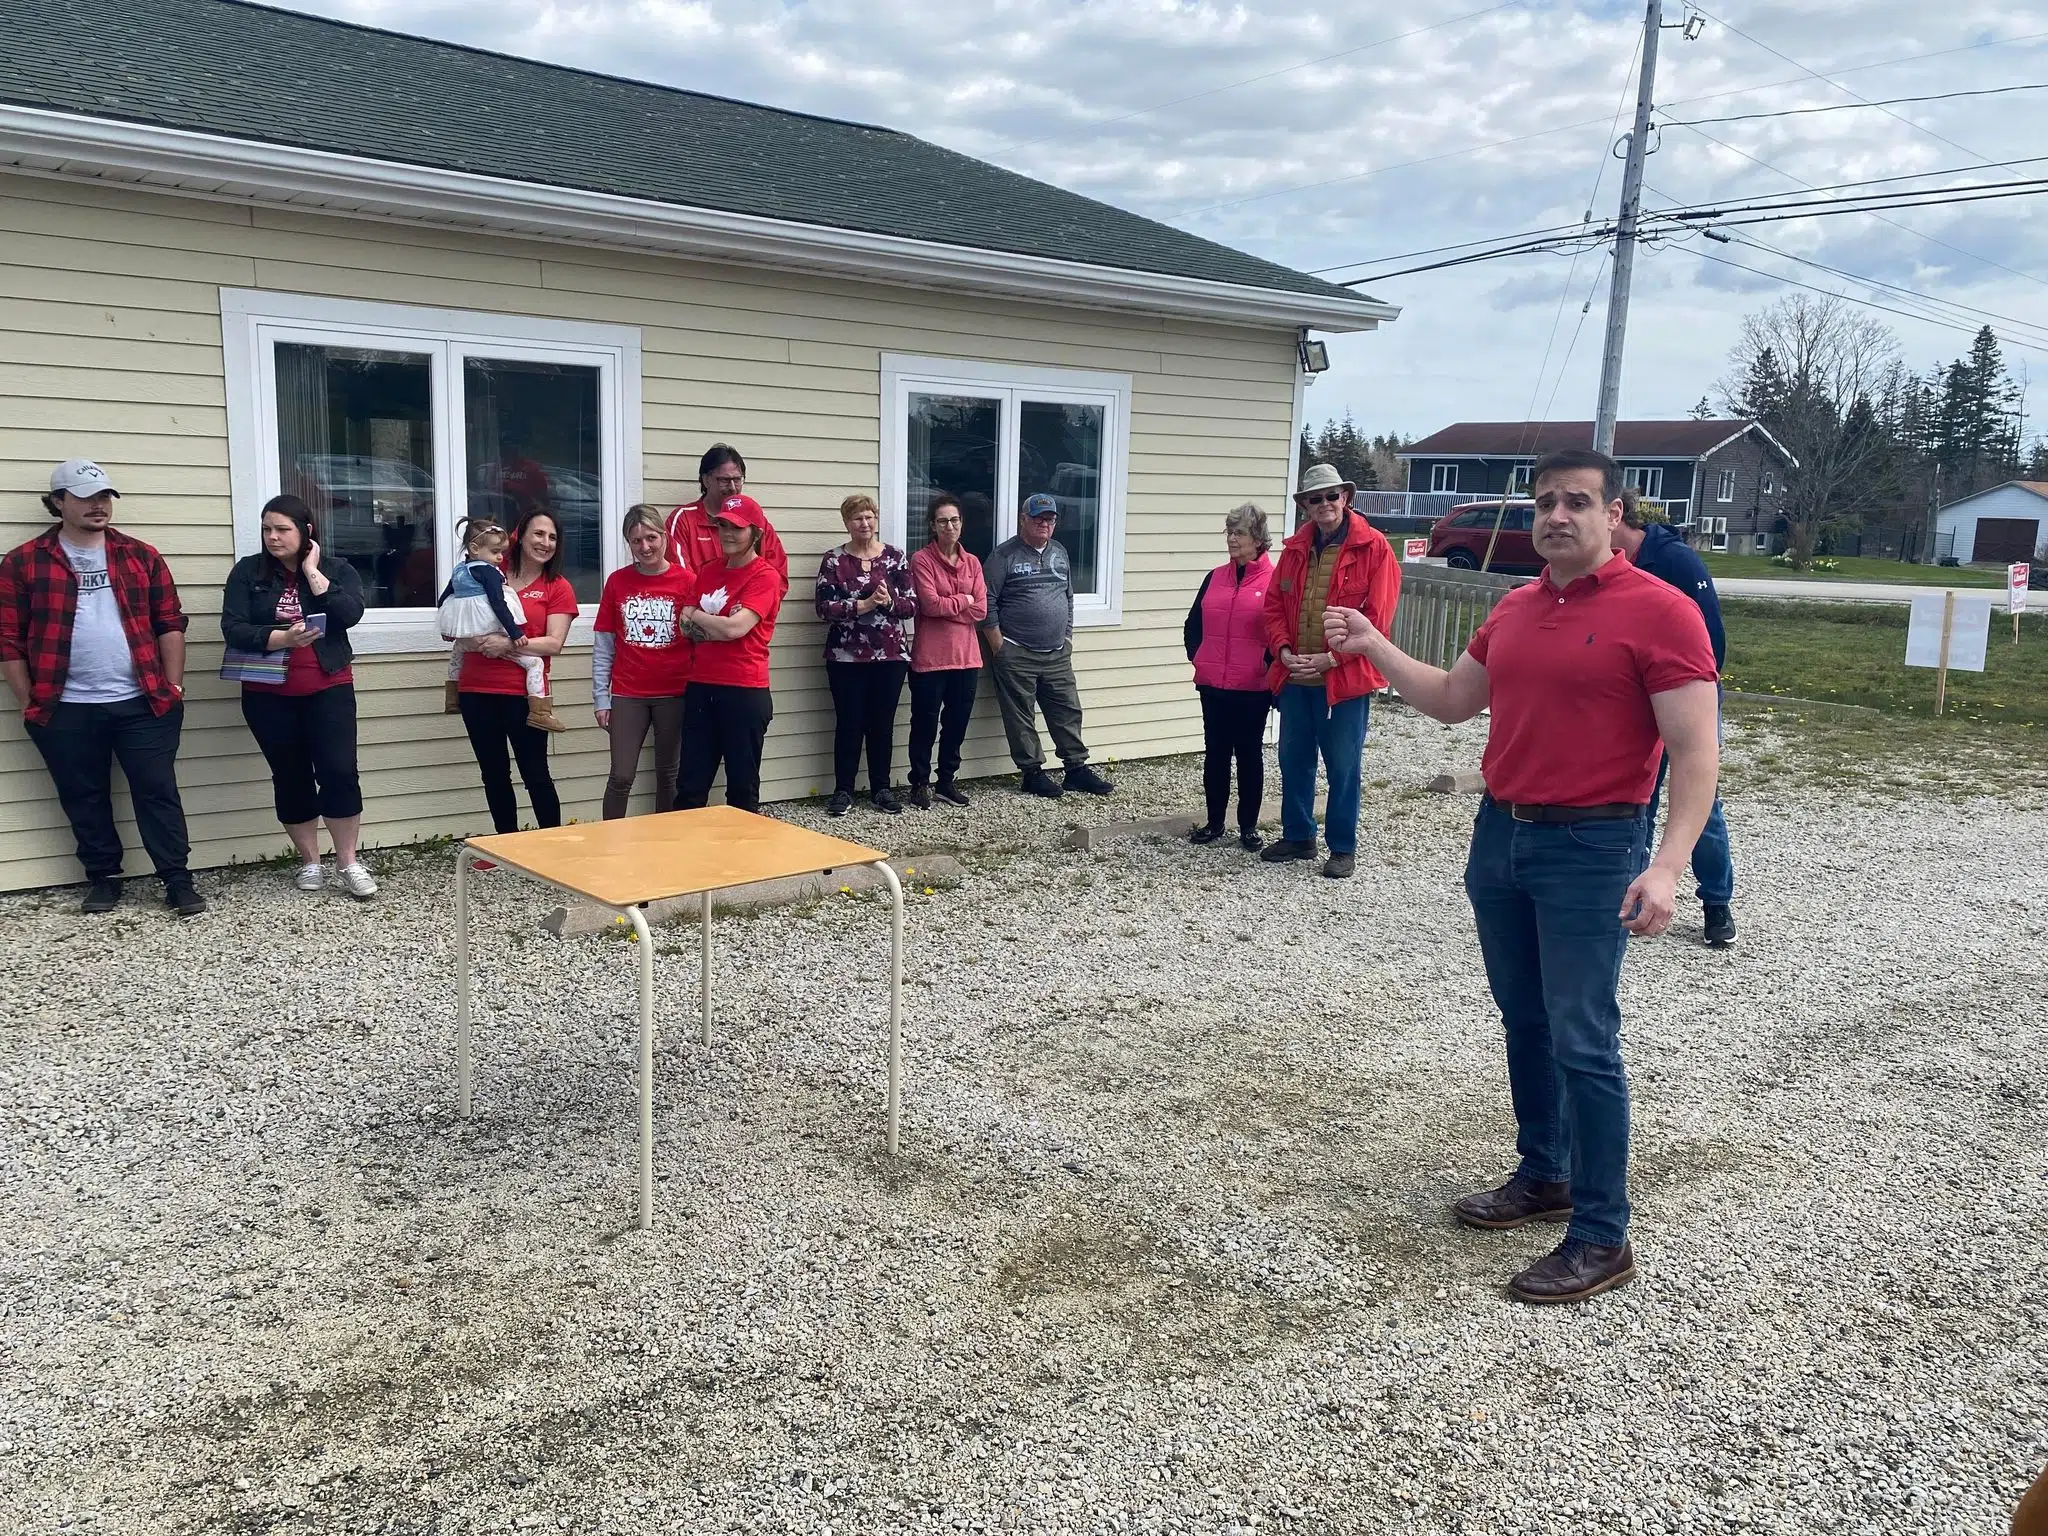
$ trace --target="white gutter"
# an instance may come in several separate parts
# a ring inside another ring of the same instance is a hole
[[[68,180],[129,183],[226,202],[281,206],[732,261],[907,285],[996,293],[1063,304],[1340,332],[1367,330],[1398,316],[1399,308],[1370,299],[1326,297],[970,248],[167,128],[0,104],[0,166]]]

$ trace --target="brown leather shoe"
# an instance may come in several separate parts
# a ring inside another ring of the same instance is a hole
[[[1497,1188],[1468,1195],[1453,1203],[1454,1215],[1464,1225],[1492,1230],[1510,1230],[1536,1222],[1559,1222],[1568,1220],[1573,1213],[1569,1182],[1534,1182],[1518,1172]]]
[[[1631,1245],[1626,1242],[1617,1247],[1603,1246],[1568,1237],[1559,1247],[1524,1270],[1509,1283],[1509,1291],[1517,1300],[1533,1304],[1558,1304],[1582,1301],[1628,1283],[1636,1274]]]

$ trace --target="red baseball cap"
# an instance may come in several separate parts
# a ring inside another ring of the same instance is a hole
[[[715,521],[765,530],[769,526],[765,514],[759,503],[751,496],[741,493],[724,498],[710,516]]]

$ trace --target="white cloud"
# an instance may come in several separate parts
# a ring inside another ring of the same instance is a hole
[[[1599,174],[1595,219],[1611,218],[1620,181],[1609,129],[1630,91],[1639,14],[1625,4],[1423,0],[1395,15],[1283,0],[1252,6],[1202,0],[856,4],[849,0],[319,0],[300,9],[587,68],[902,129],[1304,270],[1578,220]],[[1517,417],[1554,395],[1557,415],[1591,415],[1605,294],[1580,321],[1600,258],[1526,257],[1376,283],[1371,291],[1404,306],[1404,318],[1376,334],[1332,340],[1333,368],[1310,397],[1316,416],[1352,411],[1364,426],[1423,433],[1456,418]],[[1802,73],[1806,65],[1871,98],[1934,94],[2043,79],[2048,13],[1973,0],[1859,0],[1858,4],[1718,0],[1699,42],[1663,34],[1658,101],[1676,119],[1846,103],[1845,93]],[[1679,201],[1729,200],[2033,155],[2048,141],[2048,91],[1906,106],[1663,130],[1646,180]],[[1743,231],[1780,250],[2034,324],[2035,350],[2007,349],[2015,365],[2048,359],[2048,221],[2028,199],[1897,213],[1896,227],[1859,215]],[[1623,390],[1625,415],[1680,415],[1713,384],[1741,316],[1780,291],[1771,282],[1695,256],[1694,251],[1866,296],[1868,289],[1753,249],[1693,239],[1640,255]],[[1887,315],[1917,366],[1961,355],[1968,331]],[[2048,174],[2044,163],[1982,173],[1989,179]]]

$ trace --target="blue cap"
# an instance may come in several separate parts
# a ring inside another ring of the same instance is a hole
[[[1026,518],[1047,517],[1055,517],[1059,514],[1057,500],[1050,494],[1040,493],[1028,497],[1023,504],[1022,513]]]

